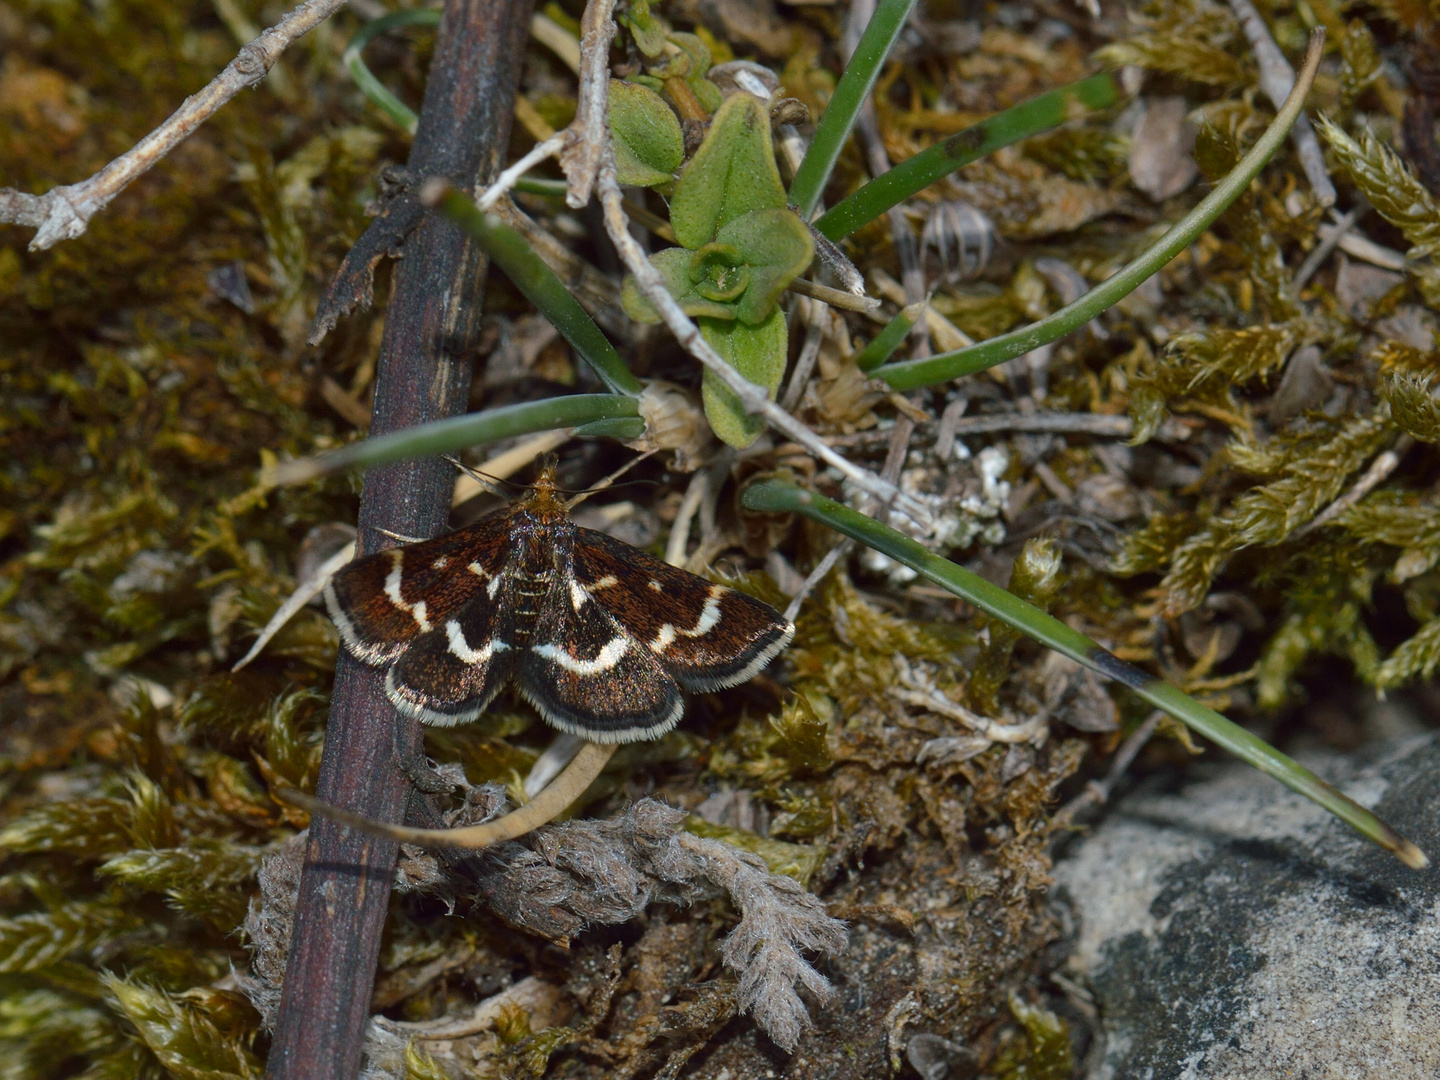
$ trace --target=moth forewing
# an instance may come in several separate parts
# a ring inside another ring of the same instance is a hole
[[[585,542],[575,544],[575,574],[594,599],[624,628],[653,652],[663,667],[684,689],[703,692],[733,686],[754,676],[789,643],[795,628],[770,606],[726,586],[713,583],[664,562],[604,534],[579,529]]]
[[[765,603],[669,565],[608,535],[575,526],[554,494],[553,477],[547,471],[528,499],[506,512],[440,538],[379,553],[344,567],[326,589],[326,600],[347,649],[365,664],[387,668],[386,692],[399,710],[430,725],[449,725],[474,719],[510,679],[551,725],[596,742],[613,743],[655,738],[674,727],[684,711],[681,690],[706,691],[734,685],[756,675],[789,641],[795,628]]]

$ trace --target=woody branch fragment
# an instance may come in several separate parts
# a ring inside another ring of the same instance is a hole
[[[343,7],[347,0],[308,0],[242,48],[232,62],[200,92],[188,98],[162,125],[90,178],[79,183],[57,187],[40,196],[5,188],[0,190],[0,222],[37,228],[29,246],[32,251],[46,250],[62,240],[78,238],[85,232],[91,219],[131,183],[144,174],[242,90],[260,83],[287,47]]]

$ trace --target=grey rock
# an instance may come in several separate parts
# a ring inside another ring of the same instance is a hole
[[[1153,201],[1160,202],[1179,194],[1191,185],[1200,173],[1193,154],[1198,129],[1188,120],[1189,107],[1185,98],[1169,97],[1150,101],[1134,134],[1129,162],[1129,171],[1133,184]]]
[[[932,1033],[920,1033],[911,1037],[906,1047],[906,1059],[914,1070],[925,1080],[967,1080],[975,1075],[976,1055],[970,1049]]]
[[[1105,1038],[1088,1080],[1211,1080],[1268,1077],[1405,1080],[1440,1077],[1440,873],[1409,870],[1313,805],[1253,770],[1229,765],[1175,795],[1143,790],[1120,803],[1110,818],[1057,865],[1054,877],[1078,916],[1078,941],[1065,973],[1089,985],[1099,1010]],[[1366,757],[1305,762],[1434,856],[1440,855],[1440,735],[1431,733],[1388,745]]]
[[[1316,345],[1307,345],[1297,350],[1290,358],[1270,404],[1269,419],[1276,428],[1281,428],[1304,411],[1321,407],[1331,395],[1335,384],[1324,362],[1321,350]]]

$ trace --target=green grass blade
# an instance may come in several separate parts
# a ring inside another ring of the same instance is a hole
[[[516,182],[515,189],[526,193],[548,197],[559,198],[565,195],[567,188],[566,180],[527,176],[520,177]]]
[[[1183,692],[1123,661],[1091,639],[1052,616],[869,517],[825,497],[779,481],[766,481],[747,487],[741,501],[748,510],[771,513],[799,513],[860,542],[914,569],[917,573],[997,619],[1105,677],[1120,682],[1148,702],[1325,809],[1415,869],[1424,867],[1429,861],[1421,851],[1370,812],[1268,744]]]
[[[915,4],[915,0],[880,0],[822,116],[813,139],[793,179],[788,199],[806,221],[811,217],[862,106],[872,89],[884,62]]]
[[[885,325],[872,341],[853,358],[860,370],[867,373],[883,364],[905,339],[915,324],[924,317],[926,301],[908,305]]]
[[[448,190],[437,203],[438,209],[476,238],[493,261],[557,329],[614,393],[637,395],[644,389],[639,380],[630,372],[613,346],[575,298],[522,236],[495,217],[479,210],[470,199],[457,191]]]
[[[577,438],[606,438],[627,441],[639,439],[645,435],[647,428],[644,419],[629,417],[599,420],[575,427],[572,431],[572,435]]]
[[[893,389],[902,391],[932,385],[982,371],[1056,340],[1085,324],[1134,290],[1197,239],[1245,189],[1281,145],[1301,112],[1323,50],[1323,30],[1314,32],[1304,68],[1298,74],[1291,94],[1274,120],[1237,166],[1186,216],[1134,262],[1079,299],[1046,318],[1021,329],[965,348],[923,359],[902,361],[877,368],[872,374],[888,383]]]
[[[410,135],[414,135],[419,117],[394,95],[370,70],[363,60],[363,51],[372,40],[391,29],[411,25],[438,26],[442,12],[438,9],[422,8],[398,11],[370,22],[354,35],[342,54],[342,63],[356,84],[370,101]],[[519,178],[515,185],[517,191],[550,197],[564,197],[567,183],[562,179],[526,177]]]
[[[419,456],[456,452],[469,446],[542,431],[581,426],[599,421],[638,417],[637,398],[620,394],[593,394],[562,396],[454,417],[367,439],[321,455],[282,463],[271,470],[266,479],[274,486],[299,483],[348,468],[370,467]]]
[[[412,9],[395,12],[378,18],[362,27],[349,42],[342,55],[342,63],[365,96],[407,133],[414,135],[418,121],[417,114],[400,101],[369,69],[363,59],[363,50],[375,38],[395,28],[414,25],[436,26],[440,23],[441,11],[437,9]]]
[[[1104,108],[1118,101],[1121,94],[1112,73],[1103,72],[1030,99],[951,136],[917,154],[861,187],[817,220],[814,227],[832,241],[839,241],[941,178],[1001,148],[1053,128],[1075,115],[1078,105],[1089,111]]]

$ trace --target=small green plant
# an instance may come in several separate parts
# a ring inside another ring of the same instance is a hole
[[[645,85],[611,79],[609,123],[614,147],[619,182],[624,185],[662,188],[671,185],[684,157],[683,133],[674,113],[657,92]]]
[[[697,318],[702,334],[724,359],[773,398],[785,371],[789,337],[778,301],[789,284],[810,265],[815,249],[807,227],[786,206],[786,197],[774,159],[769,119],[762,102],[748,93],[736,93],[719,108],[704,141],[677,182],[671,206],[671,227],[680,246],[662,251],[652,258],[668,289],[688,315]],[[707,371],[702,385],[706,414],[718,437],[741,449],[753,443],[765,426],[762,418],[748,415],[735,394]],[[623,295],[626,310],[636,321],[658,323],[661,318],[629,277]]]

